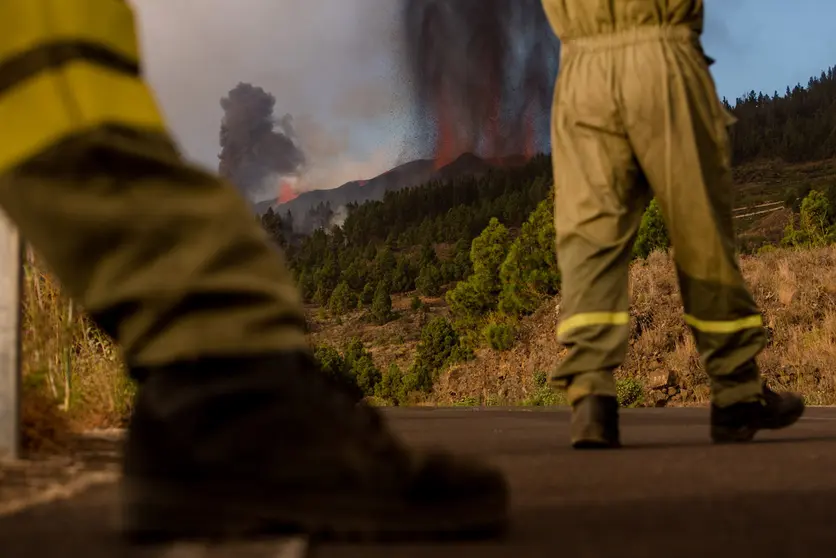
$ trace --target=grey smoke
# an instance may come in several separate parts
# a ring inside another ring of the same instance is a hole
[[[331,217],[329,225],[332,227],[337,226],[342,227],[344,224],[349,214],[347,207],[344,205],[339,205]]]
[[[276,117],[274,113],[276,98],[262,88],[246,83],[240,83],[220,101],[224,112],[220,134],[219,173],[239,188],[246,197],[253,200],[263,196],[271,190],[275,193],[277,177],[298,174],[307,159],[298,144],[291,115]]]

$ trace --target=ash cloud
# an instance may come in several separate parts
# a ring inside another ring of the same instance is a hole
[[[549,27],[540,0],[403,0],[401,16],[405,46],[404,66],[410,77],[417,112],[414,117],[418,138],[424,149],[441,159],[450,160],[467,150],[488,157],[548,150],[548,117],[559,58],[559,42]]]
[[[299,145],[290,114],[277,118],[274,114],[276,100],[274,96],[263,89],[247,83],[239,83],[220,103],[224,112],[220,134],[219,173],[239,188],[246,198],[253,200],[275,194],[278,177],[297,175],[306,163],[306,156]]]
[[[182,0],[128,0],[136,6],[147,74],[172,131],[187,158],[207,169],[218,171],[219,162],[218,130],[225,113],[219,102],[239,81],[257,86],[276,97],[274,116],[277,120],[286,113],[292,114],[293,139],[306,159],[294,181],[271,175],[262,189],[248,187],[247,194],[254,203],[277,199],[287,181],[296,194],[303,190],[332,188],[359,177],[374,176],[390,168],[395,161],[406,114],[410,113],[409,101],[401,97],[399,15],[397,2],[384,0]],[[244,175],[259,174],[250,169]]]

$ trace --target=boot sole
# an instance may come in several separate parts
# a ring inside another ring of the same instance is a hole
[[[414,507],[404,503],[365,498],[361,494],[330,491],[319,493],[287,491],[274,499],[267,499],[265,494],[244,497],[253,488],[234,490],[231,486],[219,491],[216,487],[189,490],[171,484],[125,479],[122,488],[122,534],[130,542],[137,544],[155,544],[181,540],[250,540],[270,536],[305,535],[314,540],[337,540],[347,542],[420,541],[456,539],[478,539],[498,536],[505,532],[508,522],[506,497],[484,495],[459,502],[446,500],[434,506]]]
[[[763,425],[756,427],[728,428],[730,427],[711,427],[711,435],[713,443],[720,445],[725,444],[730,444],[747,443],[752,441],[757,433],[762,430],[778,430],[786,428],[795,424],[803,415],[806,409],[806,405],[801,405],[796,411],[786,416],[786,418],[779,423]]]
[[[596,450],[617,449],[621,447],[620,441],[609,441],[597,439],[582,439],[573,442],[572,445],[573,449],[580,450]]]

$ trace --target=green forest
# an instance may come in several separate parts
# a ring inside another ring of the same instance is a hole
[[[831,67],[821,73],[819,77],[811,77],[806,87],[799,84],[793,87],[788,87],[782,96],[777,91],[770,95],[751,91],[731,104],[724,100],[726,106],[738,120],[732,130],[734,161],[739,164],[759,159],[781,159],[788,162],[816,161],[833,157],[836,150],[836,67]]]
[[[269,211],[260,218],[264,227],[285,252],[306,302],[314,303],[336,317],[362,308],[368,320],[381,325],[394,319],[391,295],[411,292],[413,310],[420,310],[423,297],[445,296],[451,318],[433,318],[424,329],[413,366],[408,370],[378,371],[360,342],[344,348],[319,347],[316,354],[325,372],[348,382],[362,395],[373,395],[395,404],[406,400],[410,392],[431,390],[434,379],[447,363],[468,358],[477,345],[505,351],[514,343],[514,325],[519,318],[534,311],[544,299],[558,293],[560,281],[554,250],[551,160],[546,154],[534,157],[523,166],[493,169],[483,176],[465,177],[447,182],[432,182],[413,188],[387,193],[383,200],[350,206],[344,225],[318,229],[306,237],[293,236],[289,222],[294,217]],[[788,87],[784,95],[751,92],[731,102],[722,101],[738,120],[731,134],[735,165],[769,158],[795,163],[833,158],[836,153],[836,78],[832,67],[803,86]],[[836,189],[801,192],[803,201],[790,191],[787,201],[798,213],[797,221],[789,226],[783,243],[793,246],[819,245],[834,240]],[[636,259],[670,244],[657,205],[652,201],[644,216],[634,250]]]

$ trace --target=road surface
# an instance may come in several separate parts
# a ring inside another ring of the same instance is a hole
[[[647,409],[622,411],[623,450],[582,454],[568,448],[568,412],[564,410],[476,409],[395,409],[388,413],[398,431],[415,444],[444,446],[483,457],[507,471],[513,490],[514,525],[504,540],[478,543],[410,546],[379,546],[333,545],[286,550],[284,556],[320,558],[523,557],[723,557],[799,557],[832,555],[836,550],[836,409],[812,408],[794,429],[759,436],[759,442],[743,447],[718,447],[708,444],[707,409]],[[184,548],[141,552],[120,546],[113,532],[115,490],[109,484],[85,491],[76,498],[38,506],[0,518],[0,554],[5,558],[93,558],[210,557]],[[280,558],[277,550],[252,556]],[[243,555],[217,550],[211,556]]]

